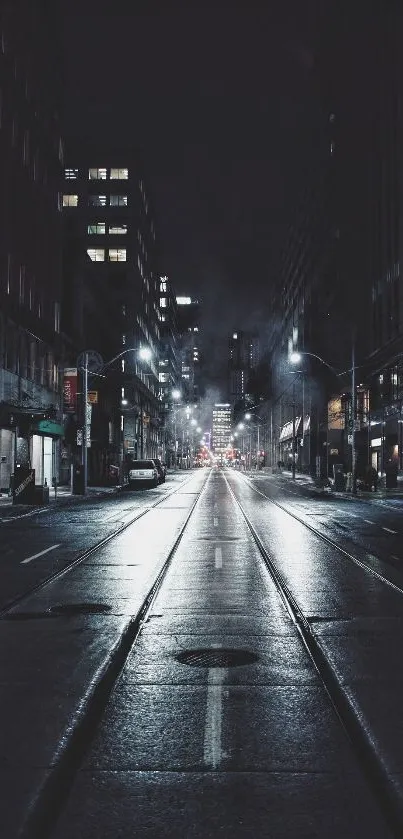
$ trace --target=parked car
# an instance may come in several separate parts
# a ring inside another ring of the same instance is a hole
[[[161,462],[161,460],[157,458],[153,458],[155,464],[157,468],[159,475],[159,483],[161,483],[165,482],[166,476],[166,468],[165,464]]]
[[[128,482],[130,487],[145,485],[153,487],[157,487],[159,480],[159,473],[153,459],[149,459],[145,460],[136,460],[131,463],[128,474]]]

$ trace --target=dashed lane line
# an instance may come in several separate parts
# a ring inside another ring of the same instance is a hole
[[[217,569],[221,569],[222,567],[222,548],[220,547],[216,547],[215,550],[215,568]]]
[[[397,535],[398,531],[396,531],[386,527],[382,527],[383,530],[394,535]]]
[[[41,557],[42,556],[59,547],[60,543],[52,546],[44,550],[21,561],[21,564],[26,564],[37,558]]]

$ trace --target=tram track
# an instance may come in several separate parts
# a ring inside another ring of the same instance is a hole
[[[135,615],[131,616],[107,660],[94,676],[81,700],[74,726],[71,727],[58,745],[57,751],[41,786],[26,815],[19,839],[50,839],[55,824],[63,808],[74,780],[95,735],[116,682],[123,670],[130,653],[152,608],[155,599],[162,585],[171,563],[210,480],[209,474],[191,506],[176,538],[143,600],[142,604]],[[109,541],[140,518],[148,509],[106,540]],[[105,544],[105,540],[100,545],[92,547],[90,554]],[[149,509],[154,509],[161,501],[151,505]]]
[[[120,524],[120,526],[103,538],[89,547],[61,568],[46,577],[41,581],[5,603],[0,609],[0,620],[22,604],[33,595],[42,591],[49,585],[66,576],[74,570],[79,565],[116,538],[139,520],[177,493],[179,489],[185,486],[191,480],[190,478],[182,484],[173,488],[171,492],[165,494],[159,498],[153,503],[142,509],[128,520]]]
[[[268,549],[225,476],[223,476],[234,503],[245,521],[262,558],[264,564],[300,637],[324,689],[356,756],[363,775],[366,779],[373,797],[377,801],[385,820],[396,839],[403,836],[403,817],[401,801],[392,785],[385,765],[376,750],[373,738],[365,728],[357,711],[352,705],[347,692],[341,683],[319,640],[309,619],[307,618]],[[270,498],[253,486],[252,482],[245,478],[243,479],[260,495],[304,526],[318,538],[366,571],[370,572],[381,582],[403,595],[403,589],[345,550],[335,542],[317,530],[277,501]]]
[[[378,580],[388,586],[392,589],[403,595],[403,582],[399,584],[395,582],[376,569],[369,563],[351,553],[340,545],[337,542],[309,523],[303,518],[277,500],[270,497],[254,486],[252,481],[247,476],[242,476],[242,480],[246,482],[255,493],[259,495],[267,501],[289,515],[293,519],[301,524],[308,530],[320,539],[327,545],[336,550],[345,558],[351,561],[363,570],[367,571]],[[371,556],[371,560],[375,560],[380,563],[388,564],[385,558]]]

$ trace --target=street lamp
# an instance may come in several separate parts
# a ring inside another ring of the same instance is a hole
[[[173,411],[174,427],[174,466],[178,465],[177,464],[177,430],[176,421],[177,409]],[[171,393],[173,400],[177,401],[180,400],[182,395],[180,389],[174,388]]]
[[[356,495],[357,487],[356,464],[356,439],[355,435],[356,427],[356,376],[355,353],[355,341],[353,336],[352,345],[352,367],[347,370],[338,373],[332,366],[321,357],[314,353],[306,351],[294,351],[290,353],[289,360],[291,364],[297,364],[302,360],[302,356],[309,356],[317,359],[333,373],[337,378],[347,373],[351,373],[351,397],[352,431],[351,435],[352,457],[352,493]],[[295,401],[293,398],[293,422],[295,425]],[[294,438],[294,425],[293,427],[293,440]]]

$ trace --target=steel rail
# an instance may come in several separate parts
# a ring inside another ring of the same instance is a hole
[[[368,564],[367,563],[348,551],[328,536],[326,535],[275,499],[273,499],[255,487],[250,479],[246,476],[242,475],[242,479],[258,494],[269,502],[283,511],[293,518],[309,530],[316,536],[350,560],[363,570],[368,571],[377,579],[397,592],[403,595],[403,585],[398,585]],[[387,564],[385,559],[375,557],[377,562]]]
[[[99,541],[95,543],[62,568],[49,575],[43,580],[21,594],[9,601],[0,608],[0,620],[22,604],[23,602],[34,594],[46,588],[46,586],[65,576],[94,553],[98,551],[149,512],[154,509],[177,492],[179,488],[184,487],[191,480],[190,476],[187,481],[185,481],[178,487],[173,488],[171,492],[165,494],[154,502],[139,512],[128,521]]]
[[[100,669],[90,684],[88,690],[81,700],[75,724],[66,733],[60,743],[38,795],[32,803],[18,839],[50,839],[57,820],[62,812],[76,775],[85,758],[101,721],[116,682],[123,670],[130,652],[138,637],[151,609],[191,518],[205,491],[211,476],[211,472],[206,479],[191,507],[181,528],[158,574],[147,593],[137,614],[131,617],[108,660]]]
[[[367,782],[373,798],[377,803],[384,818],[393,835],[398,839],[403,836],[403,817],[399,798],[394,790],[382,761],[377,754],[372,740],[363,727],[348,697],[312,628],[311,622],[307,619],[272,557],[230,485],[224,474],[223,476],[234,503],[240,511],[258,548],[264,564],[280,595],[284,605],[296,628],[303,644],[313,664],[336,715],[350,743],[362,773]],[[336,549],[337,545],[310,526],[306,525],[313,533]],[[287,514],[292,515],[288,510],[276,502],[272,502]],[[303,526],[305,522],[294,515]],[[384,583],[390,583],[385,577]]]

